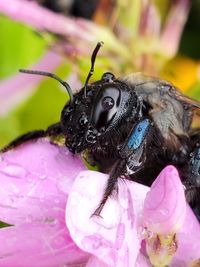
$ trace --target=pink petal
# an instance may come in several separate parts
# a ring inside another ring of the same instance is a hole
[[[0,220],[4,221],[11,224],[21,224],[25,222],[41,222],[47,220],[57,220],[64,221],[65,208],[67,200],[67,196],[73,183],[74,179],[80,171],[85,169],[85,168],[81,160],[73,155],[65,148],[50,144],[47,139],[40,139],[35,142],[29,142],[13,150],[1,155],[0,168]]]
[[[135,267],[152,267],[152,266],[150,262],[145,256],[140,253],[137,258]]]
[[[89,260],[86,265],[85,267],[110,267],[108,265],[101,261],[96,257],[95,256],[91,256],[89,259]]]
[[[169,166],[163,170],[153,184],[152,184],[150,192],[148,193],[144,204],[143,217],[144,221],[144,225],[150,230],[155,233],[160,234],[168,234],[177,232],[181,227],[185,219],[186,205],[184,190],[177,171],[175,167]]]
[[[87,261],[88,257],[87,253],[81,251],[73,242],[66,227],[65,220],[65,208],[69,191],[70,191],[74,179],[80,171],[86,169],[80,159],[70,154],[66,148],[50,144],[47,139],[40,139],[34,142],[28,142],[13,150],[1,154],[0,169],[0,177],[1,181],[0,194],[0,220],[16,225],[9,227],[0,229],[0,266],[5,267],[22,267],[33,266],[33,262],[37,267],[57,267],[66,264],[71,264],[75,267],[75,263],[82,263]]]
[[[95,256],[91,256],[85,267],[110,267],[110,266],[106,264],[101,261],[96,257]],[[138,256],[135,264],[134,267],[150,267],[152,266],[149,261],[145,256],[140,253]]]
[[[172,265],[172,267],[181,266],[185,266],[183,267],[189,266],[193,261],[198,260],[200,261],[200,225],[192,211],[189,206],[187,206],[186,213],[186,215],[183,226],[177,235],[178,244],[178,248],[173,260]],[[200,265],[196,265],[194,266],[198,266]]]
[[[26,267],[30,266],[45,267],[49,267],[68,266],[78,266],[77,263],[83,263],[87,262],[89,255],[78,248],[74,243],[70,237],[65,225],[56,223],[48,222],[44,222],[43,225],[39,224],[32,224],[28,223],[15,227],[9,227],[0,229],[0,267]]]
[[[105,188],[108,176],[101,173],[90,171],[83,171],[77,178],[70,193],[67,205],[66,214],[66,221],[71,235],[73,239],[80,248],[94,255],[102,262],[110,266],[126,267],[130,266],[134,266],[140,247],[140,242],[136,227],[137,225],[137,211],[141,209],[144,198],[143,199],[144,192],[141,197],[136,194],[132,194],[134,190],[130,192],[129,187],[135,188],[136,183],[125,181],[120,182],[119,185],[118,196],[110,197],[105,206],[101,214],[102,218],[98,217],[91,217],[91,216],[97,207],[100,201]],[[139,185],[141,191],[147,192],[146,187]]]
[[[161,20],[159,12],[154,3],[150,2],[146,2],[145,4],[144,2],[144,6],[141,11],[141,16],[139,28],[140,36],[145,36],[152,38],[148,40],[150,40],[154,38],[159,38],[161,25]]]
[[[15,20],[26,24],[38,30],[50,32],[61,35],[69,41],[71,45],[64,46],[62,45],[61,49],[66,48],[65,52],[70,53],[71,49],[73,52],[75,47],[79,44],[78,50],[82,53],[91,55],[91,46],[88,46],[88,42],[93,42],[94,45],[100,40],[107,40],[107,44],[108,48],[115,52],[120,53],[125,57],[129,57],[128,51],[126,47],[106,28],[83,19],[78,18],[75,19],[58,14],[38,5],[35,1],[15,0],[8,0],[6,1],[0,1],[0,13],[1,13]]]
[[[183,29],[190,9],[190,5],[192,1],[188,0],[178,0],[173,2],[172,5],[171,9],[168,13],[167,19],[162,33],[160,41],[161,41],[161,49],[164,53],[165,56],[173,57],[176,54]]]
[[[75,20],[71,18],[68,18],[62,15],[58,14],[40,6],[34,1],[16,0],[6,0],[8,2],[0,1],[0,13],[10,17],[15,20],[24,23],[33,27],[40,30],[44,30],[58,34],[66,36],[74,37],[80,39],[87,40],[85,41],[90,41],[94,40],[95,36],[91,33],[92,27],[92,23],[80,19]]]

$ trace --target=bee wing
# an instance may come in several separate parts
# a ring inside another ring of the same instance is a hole
[[[162,80],[156,77],[148,76],[142,73],[139,72],[137,73],[130,74],[119,80],[121,80],[130,86],[130,88],[133,88],[138,96],[142,97],[144,101],[152,102],[152,106],[154,106],[154,105],[155,100],[157,105],[160,102],[162,102],[163,98],[162,96],[165,96],[166,94],[173,86],[172,84],[164,80]]]
[[[188,104],[190,106],[195,109],[200,109],[200,102],[197,100],[195,100],[189,97],[190,96],[183,95],[180,91],[176,90],[174,90],[174,96],[179,100],[184,103]]]
[[[164,138],[165,141],[171,148],[178,147],[180,144],[178,136],[186,136],[189,127],[191,122],[192,110],[189,113],[188,109],[199,109],[200,105],[198,101],[192,99],[184,95],[170,83],[164,80],[152,77],[139,73],[135,73],[129,75],[122,78],[122,81],[129,85],[136,93],[138,97],[150,105],[149,116],[152,118],[155,125],[159,130]],[[183,105],[186,104],[186,107]]]
[[[134,73],[126,76],[121,80],[125,82],[126,83],[128,83],[130,87],[133,87],[138,95],[142,96],[144,100],[150,101],[150,103],[154,108],[155,100],[156,100],[156,104],[164,102],[164,101],[167,96],[168,95],[173,98],[186,104],[190,107],[196,109],[200,109],[200,102],[191,98],[190,97],[185,95],[181,92],[169,82],[158,78],[156,77],[148,76],[138,72],[139,73]],[[159,101],[158,103],[157,101],[158,99]]]

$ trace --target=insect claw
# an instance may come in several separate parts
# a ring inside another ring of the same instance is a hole
[[[103,217],[95,211],[96,212],[92,213],[92,215],[90,216],[91,220],[94,216],[95,217],[103,219]]]
[[[95,216],[103,219],[103,217],[101,215],[102,209],[103,211],[104,204],[100,204],[97,208],[92,214],[90,218],[94,217]]]

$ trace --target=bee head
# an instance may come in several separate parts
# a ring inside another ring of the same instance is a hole
[[[47,76],[55,79],[61,83],[66,89],[69,96],[69,100],[62,110],[60,124],[64,135],[66,139],[66,145],[72,153],[78,153],[95,144],[101,137],[106,135],[107,132],[115,128],[119,121],[123,119],[123,114],[126,114],[129,109],[129,104],[131,97],[129,88],[124,82],[117,80],[113,74],[109,72],[104,73],[100,81],[90,84],[88,84],[89,80],[93,73],[95,60],[98,52],[103,43],[99,42],[92,53],[91,60],[91,67],[86,79],[84,86],[77,94],[73,95],[70,85],[54,74],[48,72],[33,70],[20,70],[20,72]]]
[[[66,145],[72,153],[78,153],[89,147],[90,147],[100,140],[105,139],[108,132],[114,132],[131,108],[131,104],[130,102],[133,98],[129,89],[126,84],[116,79],[113,74],[107,72],[102,77],[102,79],[87,86],[86,97],[85,96],[85,87],[82,88],[79,93],[73,96],[73,103],[69,102],[64,108],[61,115],[61,123],[62,131],[66,138]]]

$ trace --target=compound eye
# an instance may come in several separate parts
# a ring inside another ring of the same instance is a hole
[[[115,104],[115,102],[113,98],[109,96],[107,96],[103,98],[101,103],[104,110],[108,110],[107,111],[113,108]]]
[[[117,87],[113,86],[106,86],[102,88],[102,89],[98,94],[95,99],[92,112],[92,116],[91,117],[92,123],[99,132],[103,129],[105,129],[106,130],[111,123],[112,123],[120,105],[121,99],[121,95],[120,91]]]

